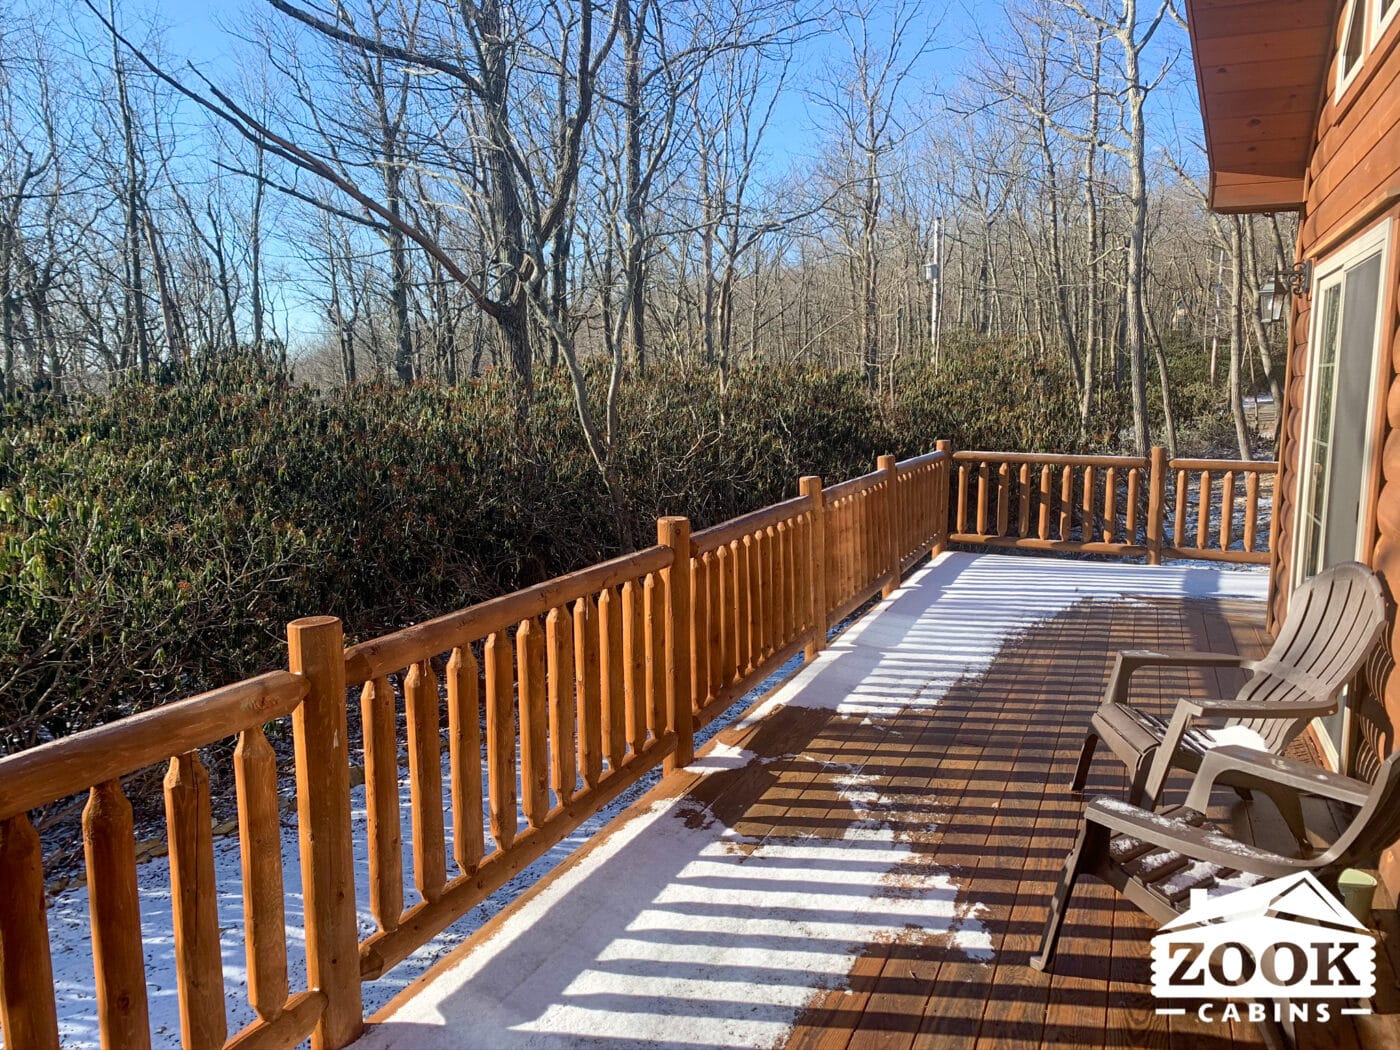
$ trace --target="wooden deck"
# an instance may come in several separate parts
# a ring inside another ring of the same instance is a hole
[[[388,1005],[358,1047],[781,1046],[796,1048],[1262,1046],[1253,1027],[1156,1016],[1147,986],[1149,921],[1092,880],[1076,899],[1054,974],[1040,975],[1026,965],[1083,802],[1065,788],[1114,650],[1157,647],[1259,650],[1266,644],[1259,576],[1206,569],[1133,568],[1010,557],[946,555],[843,635],[827,652],[710,745],[686,777],[645,798],[577,856]],[[1305,1046],[1394,1046],[1395,976],[1383,965],[1378,1017],[1302,1034]],[[1263,843],[1286,844],[1288,835],[1267,802],[1228,804],[1222,795],[1219,816]],[[1229,686],[1208,673],[1145,682],[1138,699],[1167,705],[1177,696]],[[1101,757],[1090,781],[1091,792],[1121,793],[1126,781],[1110,757]],[[1321,808],[1311,816],[1324,835],[1332,815]],[[1393,913],[1382,913],[1383,931],[1394,932]]]

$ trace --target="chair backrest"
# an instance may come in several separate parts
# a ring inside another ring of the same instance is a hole
[[[1381,637],[1386,621],[1386,599],[1378,578],[1367,566],[1350,561],[1327,568],[1301,585],[1290,597],[1288,615],[1271,648],[1237,695],[1242,700],[1264,700],[1282,705],[1296,701],[1335,698],[1356,673]],[[1306,720],[1273,719],[1242,720],[1258,732],[1275,751],[1280,750],[1302,727]]]

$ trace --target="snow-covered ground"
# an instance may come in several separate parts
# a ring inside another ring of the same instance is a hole
[[[697,820],[693,801],[664,797],[632,810],[595,842],[586,856],[510,912],[488,935],[444,965],[355,1045],[361,1050],[479,1047],[684,1046],[767,1047],[781,1040],[814,994],[839,984],[864,946],[890,938],[934,937],[975,961],[991,961],[991,941],[978,920],[979,904],[959,902],[956,881],[913,852],[885,817],[903,801],[876,778],[828,765],[828,774],[857,815],[840,838],[754,840],[713,818]],[[1004,642],[1086,598],[1169,597],[1264,598],[1265,574],[1172,566],[1153,568],[990,555],[947,554],[916,574],[736,727],[734,733],[784,707],[813,707],[878,725],[905,709],[936,705],[959,678],[984,672]],[[730,746],[726,733],[691,767],[702,775],[775,760]]]

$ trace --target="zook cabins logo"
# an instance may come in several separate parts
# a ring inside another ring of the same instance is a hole
[[[1153,991],[1159,1000],[1194,1000],[1199,1018],[1206,1022],[1238,1020],[1291,1022],[1331,1020],[1336,1014],[1370,1014],[1367,1002],[1375,995],[1375,938],[1310,873],[1285,877],[1212,898],[1202,890],[1193,891],[1191,909],[1161,928],[1151,941]],[[1186,1014],[1188,1007],[1171,1004],[1157,1007],[1158,1014]]]

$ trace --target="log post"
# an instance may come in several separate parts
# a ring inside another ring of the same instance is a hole
[[[31,1047],[35,1050],[56,1050],[60,1047],[47,923],[42,851],[39,836],[24,813],[0,822],[0,874],[5,886],[5,899],[0,904],[0,1031],[9,1047]]]
[[[810,618],[812,627],[810,636],[805,648],[805,660],[810,661],[825,648],[828,630],[827,612],[829,607],[826,562],[825,510],[822,483],[820,476],[802,476],[799,481],[799,493],[812,499],[811,515],[812,527],[810,535],[811,564],[807,569],[811,583],[809,590],[811,598]]]
[[[935,557],[946,551],[949,531],[948,514],[953,467],[953,456],[952,442],[947,439],[939,439],[936,443],[936,451],[946,453],[947,459],[943,461],[941,471],[942,483],[937,489],[935,495],[935,518],[934,543],[930,553]]]
[[[324,616],[299,619],[288,624],[289,670],[306,678],[309,692],[293,714],[299,840],[305,901],[305,930],[309,988],[326,994],[326,1006],[311,1036],[312,1050],[339,1050],[359,1037],[363,1028],[351,831],[343,631],[339,618]]]
[[[898,530],[896,519],[898,504],[896,488],[897,484],[897,461],[894,455],[880,455],[877,461],[877,467],[886,477],[881,513],[876,517],[879,524],[879,533],[876,539],[876,549],[884,551],[885,569],[885,582],[882,588],[882,598],[889,598],[898,587],[900,580],[901,553],[895,538]]]
[[[1154,446],[1151,450],[1149,474],[1149,501],[1147,527],[1147,551],[1146,560],[1148,565],[1162,565],[1162,555],[1165,506],[1165,487],[1168,465],[1166,450],[1160,446]]]
[[[662,579],[665,585],[666,623],[667,727],[676,737],[675,749],[665,759],[664,772],[669,773],[690,764],[694,751],[694,724],[691,704],[690,611],[691,544],[689,520],[681,515],[658,518],[658,543],[672,549],[673,563],[662,571]]]

